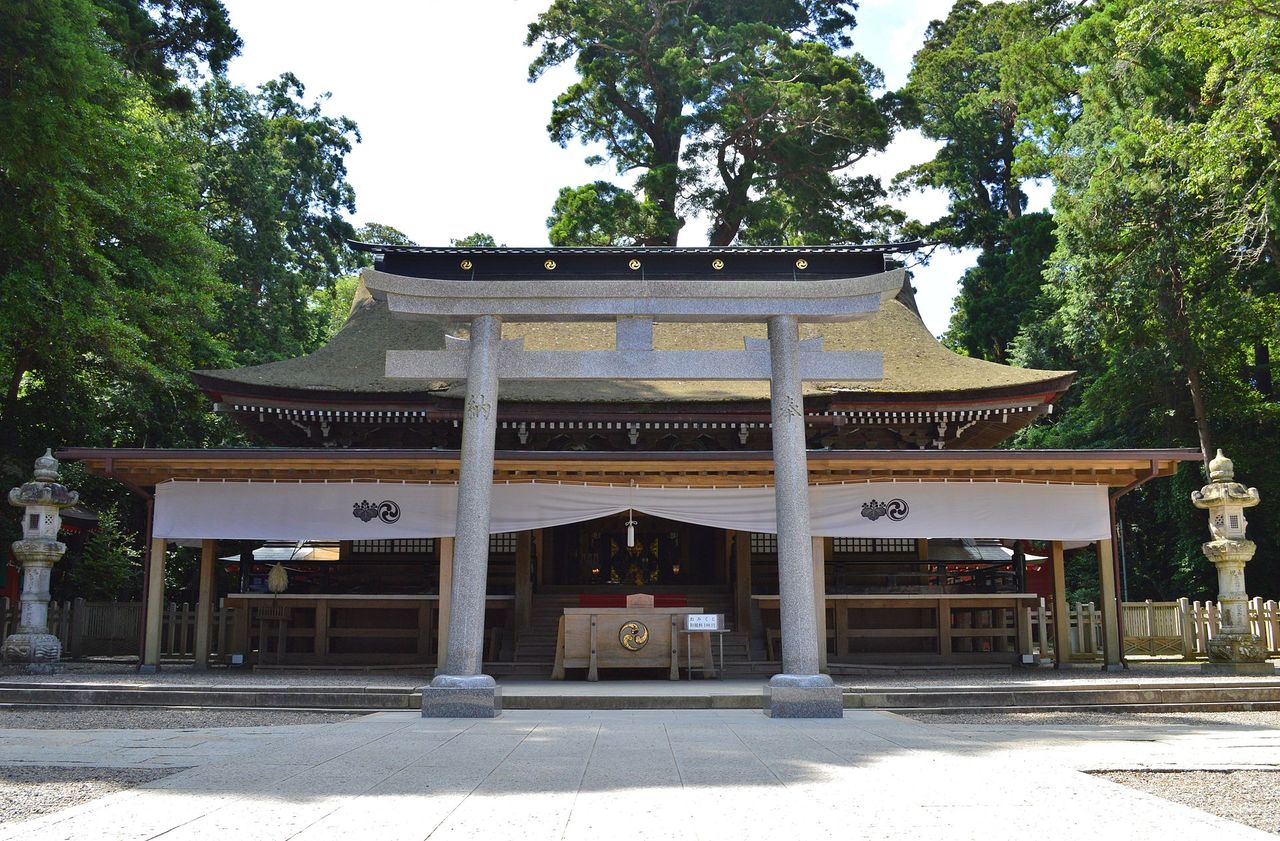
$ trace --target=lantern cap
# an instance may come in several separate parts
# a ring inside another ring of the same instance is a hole
[[[51,448],[47,448],[45,454],[39,457],[35,461],[34,478],[39,481],[57,481],[59,474],[59,461],[52,455]]]
[[[1230,482],[1234,480],[1234,465],[1232,461],[1224,455],[1222,450],[1218,448],[1216,457],[1209,462],[1208,469],[1210,480],[1214,482]]]

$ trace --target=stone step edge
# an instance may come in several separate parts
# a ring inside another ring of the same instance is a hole
[[[1086,683],[1038,687],[1034,686],[990,687],[874,687],[844,686],[845,695],[874,696],[921,697],[941,695],[978,697],[993,694],[1012,694],[1027,695],[1068,693],[1201,691],[1235,689],[1264,690],[1280,690],[1280,680],[1257,680],[1253,681],[1229,681],[1162,683],[1135,682],[1127,683]],[[357,686],[340,684],[328,685],[294,686],[266,683],[262,685],[176,684],[143,685],[124,683],[16,682],[0,682],[0,696],[13,691],[122,691],[159,694],[177,692],[255,693],[268,692],[275,694],[354,693],[397,695],[406,691],[407,686]],[[430,675],[425,675],[418,681],[406,681],[406,685],[415,688],[430,682]]]
[[[1192,702],[1028,705],[986,705],[982,706],[893,708],[851,706],[846,696],[844,708],[853,711],[946,716],[952,714],[978,713],[983,714],[1060,713],[1144,713],[1270,711],[1280,710],[1280,701],[1250,701],[1228,700]],[[754,694],[740,695],[660,696],[643,695],[621,696],[512,696],[503,698],[503,709],[542,711],[560,710],[577,711],[602,710],[721,710],[738,709],[757,710],[762,708],[762,696]],[[155,709],[192,710],[216,708],[250,711],[338,712],[365,714],[387,711],[417,711],[422,701],[418,694],[408,694],[403,706],[319,705],[267,705],[113,704],[108,705],[119,710]],[[0,702],[0,710],[101,709],[104,705],[98,701],[89,703]]]
[[[1201,712],[1272,711],[1280,710],[1280,701],[1207,701],[1194,702],[1069,705],[956,707],[926,707],[890,709],[869,707],[859,708],[868,711],[878,710],[913,715],[936,715],[942,718],[950,715],[979,714],[1012,714],[1057,712],[1068,713],[1105,712],[1124,713]]]

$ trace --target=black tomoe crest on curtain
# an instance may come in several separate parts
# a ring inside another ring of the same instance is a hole
[[[910,509],[905,500],[898,498],[894,498],[882,503],[874,499],[862,505],[861,515],[873,522],[881,517],[885,516],[894,521],[901,521],[907,517]]]
[[[366,500],[353,504],[353,515],[366,523],[370,522],[376,518],[387,524],[394,524],[400,517],[400,507],[395,501],[387,500],[376,503],[372,503]]]

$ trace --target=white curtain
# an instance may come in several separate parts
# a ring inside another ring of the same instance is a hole
[[[457,486],[382,482],[298,482],[170,481],[156,489],[154,534],[172,540],[227,539],[269,540],[355,540],[453,536]],[[816,536],[943,538],[979,537],[1042,540],[1093,541],[1110,537],[1106,486],[1001,482],[946,481],[942,482],[873,482],[810,486],[811,532]],[[651,488],[534,483],[494,485],[491,532],[511,532],[589,520],[632,509],[662,518],[748,532],[776,533],[774,488]]]

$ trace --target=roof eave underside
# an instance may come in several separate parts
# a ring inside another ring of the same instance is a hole
[[[1182,461],[1199,461],[1198,449],[1151,449],[1147,450],[970,450],[934,451],[870,450],[841,452],[811,451],[809,457],[810,479],[815,482],[913,480],[1077,482],[1121,488],[1149,478],[1171,475]],[[139,486],[150,486],[169,479],[454,481],[457,475],[458,452],[437,450],[351,450],[292,449],[187,450],[70,448],[58,452],[58,458],[80,460],[93,472]],[[772,453],[761,451],[657,453],[499,451],[495,457],[495,477],[505,481],[548,481],[725,486],[767,485],[772,483]]]
[[[296,408],[308,410],[364,408],[382,410],[439,410],[442,416],[454,416],[463,398],[426,385],[417,391],[370,393],[366,392],[291,388],[240,382],[220,377],[213,371],[192,372],[196,385],[208,395],[225,403]],[[919,410],[934,407],[967,407],[974,404],[1005,406],[1052,403],[1068,390],[1075,373],[1065,373],[1039,381],[981,388],[923,392],[851,391],[829,383],[822,390],[805,394],[806,401],[826,407],[856,410],[898,408]],[[664,400],[662,411],[669,414],[696,415],[716,415],[737,412],[769,412],[767,399],[746,399],[730,395],[719,400]],[[559,405],[579,415],[587,402],[554,401],[538,402],[503,399],[499,405],[500,413],[520,414],[522,409],[542,412]],[[653,401],[637,400],[631,403],[614,401],[601,405],[601,410],[613,416],[620,411],[654,411]],[[451,383],[447,387],[456,389],[459,384]]]
[[[917,239],[889,243],[862,245],[794,246],[712,246],[690,247],[668,246],[571,246],[507,247],[419,246],[387,245],[351,240],[346,241],[356,251],[377,254],[411,254],[463,256],[490,255],[590,254],[595,255],[640,256],[648,254],[782,254],[793,255],[834,254],[888,254],[913,252],[923,247],[923,241]]]

